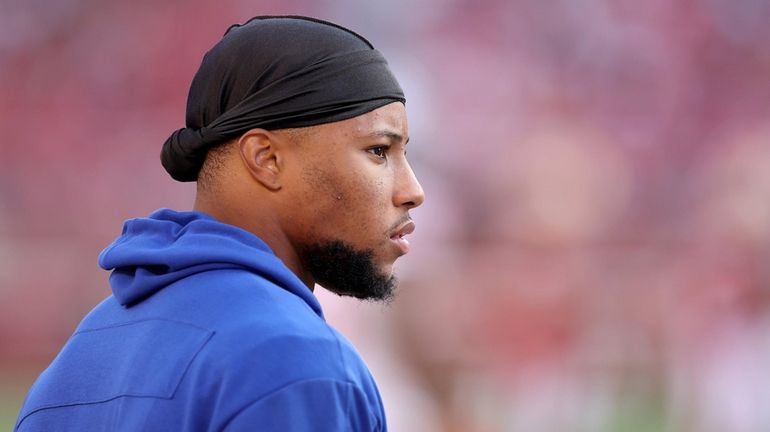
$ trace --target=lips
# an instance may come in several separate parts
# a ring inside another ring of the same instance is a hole
[[[406,239],[405,236],[412,233],[415,229],[415,224],[412,220],[408,220],[400,225],[396,230],[389,238],[397,245],[403,255],[409,252],[409,243]]]

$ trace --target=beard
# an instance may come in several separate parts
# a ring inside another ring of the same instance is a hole
[[[374,254],[372,250],[357,250],[351,246],[338,240],[317,243],[307,246],[300,251],[299,256],[305,268],[309,270],[315,281],[326,289],[340,296],[349,296],[364,300],[375,301],[390,303],[394,297],[397,280],[395,276],[385,274],[378,270],[374,262]]]

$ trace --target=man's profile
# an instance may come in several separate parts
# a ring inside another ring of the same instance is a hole
[[[55,359],[30,389],[14,430],[194,431],[245,430],[273,431],[387,431],[383,406],[374,378],[352,345],[326,322],[312,288],[316,283],[337,294],[372,300],[390,300],[395,286],[394,261],[410,249],[405,237],[415,229],[408,211],[423,202],[422,190],[405,156],[409,134],[402,90],[381,54],[363,37],[336,24],[299,16],[262,16],[232,27],[206,55],[190,86],[185,127],[173,133],[162,147],[161,162],[173,179],[198,182],[194,211],[158,210],[147,217],[127,220],[120,236],[99,255],[99,265],[110,272],[112,294],[87,315]]]

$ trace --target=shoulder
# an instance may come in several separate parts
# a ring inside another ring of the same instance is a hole
[[[183,308],[182,320],[211,330],[213,335],[198,355],[192,367],[198,367],[201,373],[219,375],[221,379],[251,388],[250,392],[269,391],[295,381],[322,379],[357,382],[368,372],[360,356],[344,337],[327,324],[323,317],[298,296],[264,279],[239,272],[226,275],[220,274],[218,278],[199,278],[196,283],[180,289],[194,287],[183,295],[195,300]],[[187,301],[176,297],[174,305]]]
[[[351,427],[338,422],[349,421],[366,425],[384,425],[384,412],[378,390],[369,370],[355,348],[340,334],[313,312],[297,308],[289,316],[283,311],[261,309],[253,315],[239,317],[217,327],[213,335],[191,366],[183,387],[207,394],[206,398],[217,401],[220,408],[214,418],[226,419],[234,430],[241,430],[239,425],[256,424],[274,424],[278,430],[379,430],[379,427]],[[298,426],[291,422],[311,421],[307,419],[314,419],[312,424]]]
[[[266,392],[297,381],[323,379],[350,381],[356,378],[351,372],[360,368],[364,362],[351,345],[318,316],[308,312],[294,311],[295,315],[290,316],[271,310],[262,310],[253,316],[241,317],[217,326],[211,338],[195,363],[210,373],[221,374],[223,380],[231,379],[249,389],[252,394],[259,389]]]
[[[386,429],[384,415],[380,407],[374,405],[364,391],[353,383],[327,379],[315,379],[294,382],[250,402],[234,413],[224,423],[223,430],[250,430],[255,425],[260,425],[260,430],[271,431],[302,431],[333,430],[368,431],[382,431]]]

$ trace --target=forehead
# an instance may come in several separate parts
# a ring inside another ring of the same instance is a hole
[[[406,112],[403,104],[399,102],[394,102],[353,119],[356,127],[356,131],[367,133],[379,130],[390,130],[400,134],[406,138],[408,135],[408,128]]]
[[[346,138],[358,139],[387,138],[393,140],[406,142],[409,136],[408,123],[405,108],[403,104],[399,102],[394,102],[359,116],[346,120],[325,125],[327,130],[333,134],[338,135],[342,135]]]

